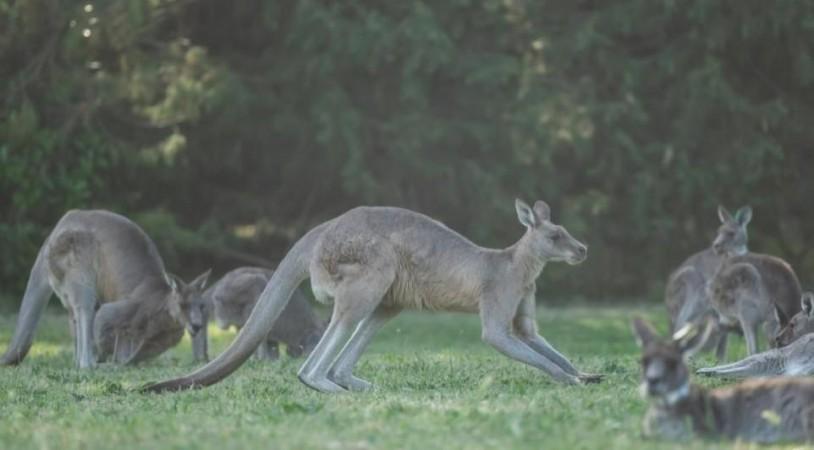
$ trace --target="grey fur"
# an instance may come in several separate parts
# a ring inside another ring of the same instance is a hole
[[[214,318],[221,330],[234,326],[239,329],[243,327],[266,285],[273,275],[273,270],[256,267],[241,267],[228,272],[205,292],[204,296],[212,302]],[[325,325],[317,316],[306,297],[301,290],[297,289],[268,334],[267,339],[261,342],[254,355],[260,359],[276,359],[279,355],[278,342],[286,343],[288,355],[294,357],[310,354],[322,335]]]
[[[65,214],[43,244],[31,272],[11,344],[0,360],[0,365],[14,365],[20,363],[29,351],[39,319],[53,291],[68,310],[75,343],[75,361],[79,368],[92,368],[98,360],[110,359],[119,363],[134,363],[156,356],[178,342],[182,338],[186,314],[183,310],[192,297],[200,294],[200,290],[180,282],[171,284],[165,272],[163,263],[152,241],[137,225],[122,216],[103,210],[86,211],[72,210]],[[197,286],[203,287],[204,277],[197,280]]]
[[[714,275],[707,286],[707,292],[712,306],[718,314],[719,321],[726,326],[740,325],[746,341],[749,355],[759,352],[758,329],[762,324],[768,340],[772,344],[778,331],[787,324],[788,320],[800,310],[801,291],[799,282],[793,270],[785,261],[772,256],[746,252],[746,226],[751,218],[751,209],[739,213],[733,217],[721,206],[719,213],[722,223],[713,244],[713,249],[722,259]]]
[[[749,356],[742,360],[734,363],[696,370],[698,374],[736,378],[759,377],[765,377],[785,375],[793,376],[814,375],[814,333],[809,333],[785,347],[770,350]]]
[[[707,292],[707,285],[715,274],[723,259],[713,248],[714,244],[708,248],[689,257],[669,276],[665,290],[665,303],[669,313],[671,330],[675,331],[690,323],[701,323],[708,317],[717,317]],[[738,246],[734,251],[738,253],[746,253],[748,240],[747,226],[751,217],[751,208],[747,206],[740,208],[734,217],[720,205],[718,213],[722,221],[721,228],[726,228],[725,232],[734,234],[732,242],[737,242]],[[707,349],[715,346],[718,359],[722,360],[725,356],[727,334],[730,329],[717,323]],[[719,234],[725,230],[719,229]]]
[[[778,331],[787,325],[789,319],[800,311],[801,288],[795,273],[787,263],[778,258],[762,254],[748,253],[744,255],[727,257],[722,264],[709,286],[712,304],[724,324],[740,324],[747,344],[748,355],[753,355],[759,351],[758,340],[758,329],[762,324],[768,341],[773,344]]]
[[[814,431],[814,380],[804,378],[782,377],[746,381],[733,386],[710,390],[691,383],[686,363],[687,354],[700,348],[713,330],[714,323],[710,320],[702,333],[692,324],[677,333],[682,336],[671,340],[660,339],[649,324],[638,318],[633,320],[633,328],[642,351],[641,365],[642,393],[650,402],[643,421],[643,434],[647,437],[671,440],[687,440],[695,437],[718,438],[765,443],[800,441],[813,441]]]
[[[526,232],[516,244],[501,250],[481,248],[436,220],[408,210],[386,207],[361,207],[353,209],[315,228],[298,241],[280,264],[245,325],[229,348],[209,364],[187,376],[146,386],[142,390],[157,392],[210,385],[229,375],[248,357],[265,337],[300,282],[309,277],[317,300],[334,304],[331,322],[319,343],[299,371],[299,379],[314,389],[325,392],[368,389],[370,384],[352,375],[353,368],[376,331],[403,308],[480,312],[483,340],[510,357],[542,370],[558,381],[572,384],[599,380],[598,376],[581,373],[537,333],[535,318],[535,281],[548,261],[565,261],[577,265],[587,257],[587,248],[561,227],[550,222],[549,207],[540,200],[532,208],[517,199],[515,206],[519,220],[526,226]]]
[[[787,324],[777,335],[775,339],[775,343],[777,347],[781,347],[789,345],[801,337],[810,333],[814,333],[814,293],[810,292],[803,292],[801,299],[801,310],[791,318]]]

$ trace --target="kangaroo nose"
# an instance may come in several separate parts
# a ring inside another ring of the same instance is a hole
[[[203,326],[196,324],[191,324],[190,327],[192,334],[197,334]]]
[[[588,250],[586,246],[582,246],[578,248],[578,254],[580,258],[584,258],[587,257],[587,250]]]

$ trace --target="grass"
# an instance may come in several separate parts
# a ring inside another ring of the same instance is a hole
[[[666,328],[661,307],[619,307],[595,309],[587,307],[541,308],[539,318],[540,332],[584,370],[607,374],[604,384],[572,387],[555,384],[539,372],[505,358],[481,342],[478,317],[465,315],[406,313],[384,327],[358,366],[356,374],[377,384],[373,393],[331,396],[311,391],[298,382],[295,375],[300,360],[285,359],[272,363],[250,361],[222,383],[203,390],[158,396],[136,394],[132,389],[148,381],[183,374],[193,369],[189,340],[150,363],[134,368],[103,366],[93,371],[78,371],[72,367],[72,345],[65,316],[49,313],[43,320],[31,354],[19,368],[0,368],[0,447],[19,449],[160,448],[183,449],[273,448],[278,449],[326,448],[331,449],[404,448],[429,449],[529,448],[576,449],[732,448],[732,444],[696,441],[687,446],[641,440],[640,423],[646,406],[638,394],[638,353],[627,324],[633,311],[655,319],[662,330]],[[213,355],[227,346],[234,334],[211,328]],[[14,328],[14,316],[0,317],[0,342],[7,343]],[[713,362],[706,356],[698,364]]]

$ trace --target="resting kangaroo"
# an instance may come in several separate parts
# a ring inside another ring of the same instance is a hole
[[[273,270],[257,267],[242,267],[229,272],[204,292],[204,297],[211,300],[215,319],[218,326],[223,330],[235,325],[239,329],[244,326],[260,295],[273,274]],[[260,359],[278,359],[278,342],[286,343],[288,356],[295,357],[310,353],[316,345],[324,330],[324,324],[320,321],[303,293],[298,288],[273,325],[266,339],[261,342],[255,354]]]
[[[331,321],[319,343],[299,371],[300,381],[321,392],[370,389],[370,383],[353,376],[352,370],[376,331],[404,308],[480,312],[483,340],[507,356],[542,370],[558,381],[572,384],[599,380],[599,376],[581,373],[537,333],[535,317],[535,281],[548,261],[565,261],[575,266],[587,257],[587,248],[563,228],[551,222],[548,204],[538,200],[532,208],[518,199],[515,204],[519,220],[527,230],[516,244],[501,250],[481,248],[436,220],[408,210],[389,207],[361,207],[353,209],[313,229],[297,242],[283,260],[269,282],[245,326],[228,349],[209,364],[187,376],[143,387],[147,391],[162,391],[210,385],[226,377],[245,361],[267,334],[299,283],[310,276],[312,288],[318,300],[334,304]]]
[[[702,321],[709,316],[717,316],[711,304],[707,291],[707,284],[715,274],[722,260],[722,256],[718,254],[710,247],[689,257],[674,271],[669,276],[665,291],[665,303],[670,317],[671,333],[682,328],[689,323]],[[746,254],[748,237],[746,228],[751,218],[752,210],[748,205],[738,209],[730,228],[735,235],[732,239],[741,244],[736,251],[740,254]],[[716,328],[712,337],[708,342],[716,346],[716,357],[721,361],[725,356],[727,333],[731,329],[721,326],[716,321]],[[723,207],[719,207],[719,216],[723,224],[727,224],[726,218],[730,217]]]
[[[111,359],[119,363],[134,363],[156,356],[177,343],[183,335],[185,326],[194,334],[205,322],[198,323],[196,310],[202,303],[199,297],[208,276],[207,272],[188,285],[166,275],[163,263],[152,241],[138,226],[126,218],[108,211],[96,210],[92,211],[72,210],[65,214],[43,244],[32,269],[22,303],[14,336],[9,347],[0,360],[0,365],[16,365],[22,361],[31,347],[36,327],[53,290],[68,311],[75,344],[75,363],[80,368],[91,368],[99,360]]]
[[[708,286],[708,292],[713,308],[717,311],[721,323],[725,326],[740,324],[746,341],[748,354],[752,355],[758,352],[758,328],[762,323],[768,340],[772,344],[779,329],[787,324],[789,319],[800,311],[801,288],[796,275],[792,269],[785,261],[767,254],[745,253],[745,242],[739,237],[747,222],[735,220],[725,209],[720,208],[722,223],[712,248],[722,257],[722,262]]]
[[[814,322],[810,319],[814,311],[814,293],[807,292],[802,295],[801,305],[802,311],[795,315],[777,336],[775,342],[779,348],[756,354],[734,363],[708,368],[699,369],[697,373],[707,375],[733,377],[761,377],[779,375],[814,375]]]
[[[673,340],[660,339],[652,327],[637,317],[633,322],[634,331],[642,351],[642,394],[651,401],[643,422],[643,431],[646,436],[674,440],[683,440],[695,437],[722,437],[762,443],[810,440],[814,439],[814,380],[805,378],[777,378],[747,381],[734,386],[710,390],[690,384],[689,373],[685,360],[686,356],[698,350],[713,331],[714,324],[710,319],[701,333],[692,323],[680,330]]]
[[[740,361],[734,363],[707,368],[698,369],[697,374],[737,378],[777,376],[782,375],[814,375],[814,332],[803,336],[786,347],[773,349],[747,357]]]

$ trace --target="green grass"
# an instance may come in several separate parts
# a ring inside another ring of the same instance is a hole
[[[188,340],[153,362],[134,368],[105,366],[93,371],[78,371],[72,367],[72,347],[65,316],[50,313],[43,321],[30,356],[17,368],[0,368],[0,448],[72,449],[77,448],[264,448],[287,449],[316,448],[343,449],[391,448],[441,449],[518,448],[586,449],[717,448],[713,443],[699,441],[683,446],[641,440],[640,423],[646,405],[638,396],[638,353],[627,324],[633,312],[654,318],[663,331],[662,308],[621,307],[609,308],[571,307],[567,308],[540,308],[540,332],[584,370],[606,374],[606,381],[599,385],[569,387],[555,384],[540,372],[511,361],[481,343],[478,317],[469,315],[406,313],[386,326],[376,338],[357,369],[356,374],[377,384],[373,393],[331,396],[309,390],[295,378],[299,360],[284,359],[274,363],[249,362],[220,384],[202,390],[158,396],[133,393],[132,389],[146,382],[186,373],[193,368]],[[224,349],[234,335],[212,328],[212,354]],[[7,343],[13,330],[14,317],[0,318],[0,342]],[[712,362],[707,356],[698,364]],[[733,444],[717,444],[728,449]]]

